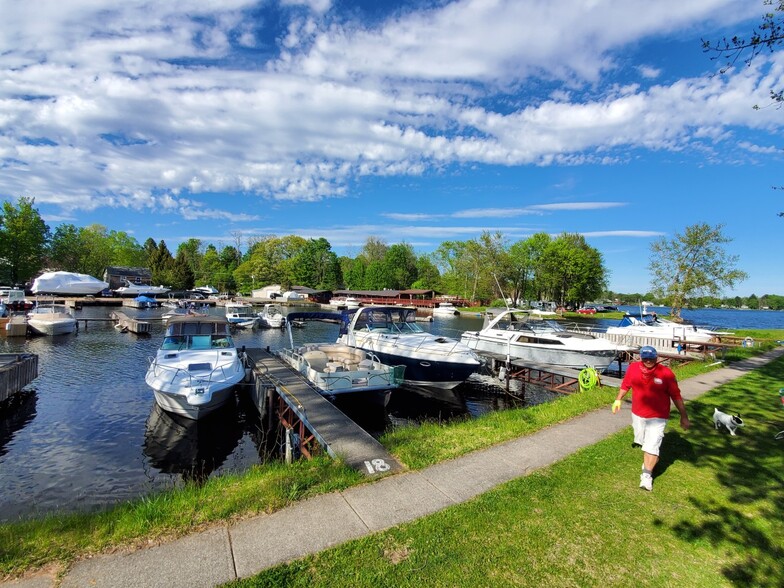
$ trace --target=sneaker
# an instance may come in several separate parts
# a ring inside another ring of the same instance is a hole
[[[640,487],[648,491],[652,491],[652,476],[646,473],[642,473],[640,477]]]

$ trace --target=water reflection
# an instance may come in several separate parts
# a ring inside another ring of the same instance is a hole
[[[242,430],[238,422],[236,402],[228,402],[225,406],[204,418],[197,420],[189,419],[164,411],[155,403],[146,422],[143,449],[144,454],[148,457],[152,466],[166,474],[181,474],[183,481],[194,481],[199,483],[205,481],[213,471],[222,465],[237,446],[242,436]]]
[[[13,437],[35,418],[36,414],[37,395],[34,390],[25,390],[15,394],[0,404],[0,457],[4,456],[7,452],[6,446],[13,440]]]

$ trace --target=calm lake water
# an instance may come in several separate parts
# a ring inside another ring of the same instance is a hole
[[[58,511],[89,510],[182,484],[187,479],[201,479],[224,472],[240,471],[269,459],[279,458],[274,436],[264,429],[257,413],[240,391],[237,402],[209,419],[198,423],[172,416],[158,409],[144,380],[148,362],[162,340],[163,324],[155,323],[150,338],[116,331],[111,323],[92,323],[75,335],[24,340],[0,338],[0,353],[27,352],[39,355],[39,378],[0,410],[0,522]],[[406,389],[395,390],[385,410],[346,401],[338,401],[338,407],[374,435],[400,424],[474,416],[523,404],[503,392],[490,377],[478,375],[449,393]],[[697,324],[730,328],[784,329],[784,312],[700,309],[683,313]],[[285,330],[239,331],[234,337],[237,346],[281,348],[289,345]],[[427,331],[458,338],[463,331],[481,328],[479,316],[464,316],[419,323]],[[336,340],[338,325],[314,322],[293,331],[295,344]],[[554,394],[528,386],[525,399],[532,404],[552,399]],[[75,312],[77,317],[108,317],[110,308],[94,307]],[[157,318],[162,310],[138,311],[140,318]],[[618,323],[598,318],[594,322],[610,324]],[[655,308],[662,315],[669,309]]]
[[[35,339],[0,338],[0,353],[27,352],[39,355],[39,378],[0,410],[0,522],[57,511],[88,510],[181,484],[183,480],[242,470],[268,459],[279,459],[274,436],[263,429],[258,413],[240,390],[236,404],[199,423],[167,414],[158,408],[144,379],[149,359],[160,345],[164,328],[161,322],[154,323],[150,338],[117,331],[112,324],[91,322],[76,335]],[[392,426],[425,420],[446,420],[519,405],[523,403],[502,393],[492,379],[478,376],[451,392],[428,393],[420,390],[396,389],[386,409],[343,401],[337,406],[375,436]],[[290,345],[285,330],[237,331],[235,341],[238,346],[280,348]],[[294,344],[336,340],[339,328],[335,324],[312,322],[305,329],[293,329]],[[425,329],[442,335],[459,337],[462,330],[481,326],[479,318],[455,318],[420,324]],[[110,308],[92,306],[74,314],[78,317],[108,318]],[[547,401],[553,394],[529,388],[526,392],[528,403]],[[136,311],[140,319],[160,316],[161,310]]]

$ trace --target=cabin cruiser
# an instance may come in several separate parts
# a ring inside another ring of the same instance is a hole
[[[40,335],[53,336],[73,333],[77,328],[77,321],[64,305],[50,304],[40,306],[35,306],[27,315],[27,325],[35,333]]]
[[[391,395],[391,390],[398,387],[403,382],[404,366],[389,366],[382,363],[377,356],[361,349],[340,344],[328,343],[314,343],[295,348],[278,350],[277,354],[285,362],[302,375],[323,395],[328,397],[346,394],[358,394],[380,398],[382,405],[386,405]]]
[[[115,293],[122,297],[136,297],[142,295],[154,297],[161,294],[167,294],[171,289],[163,286],[156,286],[141,284],[132,284],[126,280],[124,286],[116,289]]]
[[[109,287],[108,283],[97,279],[89,275],[62,271],[44,272],[34,280],[31,289],[32,293],[36,295],[43,294],[48,294],[64,296],[73,296],[96,295]]]
[[[434,308],[432,312],[433,316],[449,317],[458,316],[461,314],[457,309],[452,303],[446,302],[441,302],[438,306]]]
[[[209,298],[211,296],[216,296],[220,293],[217,289],[209,285],[204,285],[206,286],[201,286],[193,288],[193,292],[201,294]]]
[[[606,328],[606,335],[617,335],[635,337],[645,337],[661,339],[671,343],[676,340],[701,343],[715,341],[722,335],[728,335],[732,333],[711,330],[686,323],[678,323],[658,317],[655,313],[642,312],[637,314],[627,313],[621,320],[618,325]]]
[[[245,375],[242,355],[236,348],[229,331],[229,324],[223,317],[207,316],[183,316],[170,319],[162,345],[151,362],[144,380],[153,390],[156,402],[162,409],[196,421],[232,400],[234,386],[242,381]]]
[[[423,330],[416,322],[416,309],[394,306],[370,306],[342,311],[340,332],[337,342],[373,353],[386,365],[405,365],[405,383],[428,387],[450,389],[463,382],[480,367],[480,361],[476,354],[464,344],[454,339],[435,335]]]
[[[531,363],[581,369],[590,365],[600,372],[604,371],[616,358],[620,352],[628,348],[590,334],[570,332],[555,321],[532,318],[530,311],[513,308],[509,309],[490,308],[486,310],[484,324],[480,331],[465,331],[460,340],[470,348],[480,352],[504,356],[512,360],[516,359]]]
[[[257,326],[258,318],[253,312],[253,308],[251,304],[244,302],[227,302],[225,305],[225,315],[227,320],[232,326],[242,328],[253,328]]]
[[[359,299],[349,296],[344,298],[334,298],[330,299],[329,303],[330,305],[340,309],[352,309],[359,308],[361,304]]]
[[[257,314],[258,320],[262,327],[275,328],[283,328],[286,324],[286,318],[283,314],[279,305],[273,303],[264,304],[262,311]]]

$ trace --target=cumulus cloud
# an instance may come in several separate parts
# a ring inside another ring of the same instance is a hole
[[[232,213],[206,202],[213,194],[292,202],[346,197],[352,184],[364,178],[427,174],[451,165],[616,165],[637,149],[684,151],[696,143],[706,151],[730,137],[730,126],[775,130],[781,126],[778,114],[755,112],[743,105],[765,98],[782,78],[781,58],[761,59],[727,77],[694,77],[646,87],[635,83],[659,78],[657,68],[641,65],[634,83],[602,83],[623,69],[617,52],[645,37],[667,35],[719,17],[729,22],[752,14],[749,6],[729,0],[663,1],[641,7],[626,0],[547,2],[540,0],[464,0],[407,7],[378,17],[371,27],[338,13],[330,0],[284,0],[280,6],[293,9],[283,29],[274,31],[258,13],[278,5],[250,0],[164,2],[75,0],[66,2],[13,3],[0,26],[0,195],[34,193],[39,201],[88,211],[103,206],[165,211],[189,219],[208,217],[236,222],[256,221],[257,215]],[[571,209],[566,204],[456,211],[452,218],[496,218]],[[398,212],[386,216],[403,221],[427,219]],[[538,94],[539,85],[561,87]],[[570,205],[596,208],[601,202]]]

